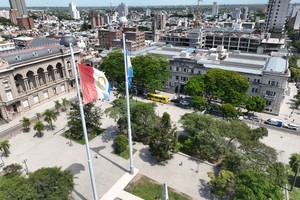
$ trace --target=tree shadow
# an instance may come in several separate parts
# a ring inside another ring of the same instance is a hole
[[[101,146],[99,147],[89,148],[96,153],[95,159],[96,157],[97,159],[99,155],[100,156],[114,165],[120,169],[126,172],[128,172],[128,169],[127,169],[120,165],[116,162],[103,155],[99,153],[100,151],[106,148],[105,146]]]
[[[118,127],[116,126],[109,126],[100,136],[102,141],[106,143],[108,143],[108,142],[113,140],[118,134],[117,135],[118,131]]]
[[[52,126],[48,124],[46,125],[45,126],[45,130],[50,131],[48,130],[52,131],[51,130],[55,130],[56,126],[53,124]],[[52,128],[53,126],[53,129]]]
[[[85,169],[84,165],[83,165],[80,163],[74,163],[72,164],[64,170],[68,170],[74,175],[78,174],[82,171],[85,171]]]
[[[151,164],[151,166],[157,165],[161,165],[163,166],[167,164],[167,162],[159,162],[152,156],[150,150],[149,152],[149,147],[145,147],[145,148],[140,149],[139,153],[139,157],[145,162],[149,162],[147,163]]]
[[[202,179],[199,179],[199,183],[198,187],[199,187],[198,191],[201,197],[205,198],[204,199],[214,200],[218,200],[220,199],[216,197],[211,191],[212,188],[211,187],[207,182],[206,184],[206,181]]]
[[[37,137],[41,138],[44,134],[43,132],[35,132],[35,135],[34,133],[33,137]]]

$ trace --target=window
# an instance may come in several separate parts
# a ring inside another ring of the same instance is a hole
[[[178,66],[177,68],[176,66],[176,71],[180,71]]]
[[[48,92],[46,91],[43,92],[44,96],[44,99],[48,99]]]
[[[65,90],[65,85],[63,83],[61,86],[61,91],[64,92]]]
[[[28,101],[27,99],[22,101],[24,109],[25,108],[29,106]]]
[[[258,89],[256,87],[255,92],[256,93],[258,93]]]
[[[11,90],[7,90],[6,92],[7,100],[9,101],[13,100],[13,95]]]
[[[256,82],[256,79],[254,79],[254,82]]]
[[[179,76],[176,76],[176,80],[179,80]]]
[[[34,98],[34,103],[38,103],[39,102],[39,98],[37,94],[36,96],[32,97]]]
[[[6,80],[4,81],[3,82],[3,86],[6,88],[10,87],[9,86],[8,81]]]
[[[53,94],[57,94],[57,92],[56,87],[53,87]]]
[[[260,79],[259,80],[258,78],[257,83],[260,83]]]
[[[171,72],[172,71],[172,67],[170,67]]]
[[[253,87],[251,92],[253,93],[255,91],[255,87],[254,89]]]
[[[279,86],[279,82],[276,82],[276,86]]]
[[[188,71],[186,70],[188,69],[184,68],[184,72]]]

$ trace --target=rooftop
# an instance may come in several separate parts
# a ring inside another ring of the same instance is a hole
[[[285,73],[287,66],[286,66],[287,64],[286,59],[285,59],[278,57],[271,57],[268,62],[264,70],[264,71],[268,72],[272,72]]]

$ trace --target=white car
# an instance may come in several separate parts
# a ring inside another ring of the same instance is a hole
[[[298,125],[296,124],[289,123],[287,124],[283,124],[283,127],[286,128],[294,130],[297,130],[298,129]]]

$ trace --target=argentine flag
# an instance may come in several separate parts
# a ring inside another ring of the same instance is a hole
[[[132,88],[131,87],[133,74],[133,70],[130,58],[130,55],[128,49],[126,49],[126,61],[127,71],[128,85],[128,89]]]

